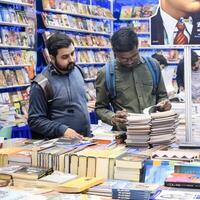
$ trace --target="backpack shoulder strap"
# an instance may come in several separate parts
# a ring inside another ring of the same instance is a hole
[[[149,70],[151,73],[153,81],[153,89],[152,94],[155,95],[157,91],[160,80],[161,73],[160,68],[160,67],[156,61],[156,60],[150,57],[143,57],[143,58],[145,61]]]
[[[85,78],[85,74],[83,70],[79,65],[75,65],[75,67],[77,67],[81,74],[83,78],[84,80]]]
[[[42,88],[42,89],[45,95],[47,102],[48,102],[52,101],[50,100],[53,99],[53,90],[50,84],[49,83],[47,71],[43,72],[45,73],[41,73],[36,76],[36,78],[32,81],[35,82]]]
[[[105,78],[106,82],[106,89],[108,93],[108,94],[111,98],[112,99],[116,97],[115,79],[115,60],[110,60],[106,63],[105,67],[106,71],[105,73],[106,77],[105,76],[106,80]]]

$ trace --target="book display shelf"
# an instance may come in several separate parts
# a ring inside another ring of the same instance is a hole
[[[21,124],[25,125],[26,123],[28,104],[28,88],[30,85],[30,80],[34,77],[34,73],[36,64],[36,53],[35,49],[36,45],[36,15],[35,0],[17,0],[13,1],[1,0],[0,3],[0,70],[0,104],[8,105],[9,109],[8,110],[9,113],[13,109],[15,110],[16,114],[20,115],[20,120],[17,119],[9,122],[9,119],[0,119],[6,121],[7,123],[0,122],[0,127],[8,127],[12,125],[16,125]]]

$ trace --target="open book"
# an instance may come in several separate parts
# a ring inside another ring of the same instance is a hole
[[[157,112],[159,107],[158,105],[154,105],[149,107],[148,107],[143,110],[144,115],[145,114],[149,114]]]

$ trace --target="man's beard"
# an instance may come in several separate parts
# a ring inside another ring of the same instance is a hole
[[[140,62],[140,58],[138,56],[138,58],[134,60],[131,64],[123,63],[121,63],[119,62],[120,65],[125,68],[133,68],[137,67]]]
[[[68,74],[74,69],[75,65],[75,63],[73,62],[69,63],[66,67],[64,67],[59,64],[58,63],[55,59],[55,65],[54,66],[56,69],[57,70],[61,73],[64,74]]]

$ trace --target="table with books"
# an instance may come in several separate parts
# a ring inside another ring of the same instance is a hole
[[[86,138],[82,141],[76,140],[68,140],[64,138],[59,138],[46,141],[42,140],[34,140],[22,138],[15,138],[3,141],[0,151],[0,196],[8,199],[12,199],[10,196],[27,200],[29,196],[37,196],[41,199],[139,199],[182,199],[183,195],[189,199],[198,199],[200,196],[200,178],[199,174],[200,164],[199,159],[200,153],[200,149],[180,149],[178,144],[174,143],[177,115],[172,112],[166,112],[159,116],[157,121],[158,114],[154,114],[149,118],[145,114],[141,116],[130,114],[128,118],[127,130],[127,144],[117,144],[115,138],[122,134],[121,132],[105,133],[110,136],[106,138],[95,137],[93,138]],[[166,129],[169,137],[157,138],[155,136],[162,133]],[[154,136],[153,140],[147,140],[146,134],[150,138]],[[144,141],[145,145],[141,147],[140,142]],[[159,127],[160,121],[164,121],[161,127]],[[129,141],[134,138],[135,143]],[[137,122],[137,126],[132,125]],[[31,190],[36,192],[28,192]],[[170,123],[171,128],[168,127]],[[142,135],[143,137],[137,137]]]

